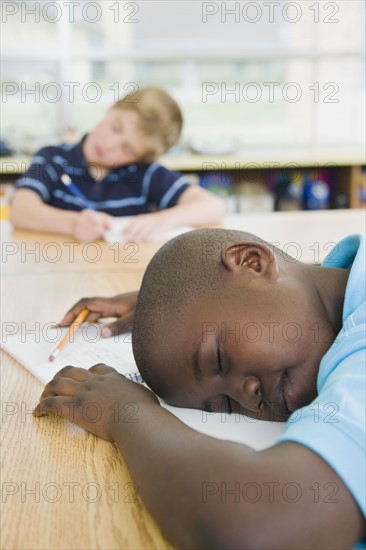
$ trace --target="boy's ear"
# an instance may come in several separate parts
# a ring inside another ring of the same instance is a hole
[[[230,273],[239,274],[245,272],[255,277],[262,276],[267,277],[270,282],[274,282],[278,279],[279,273],[279,268],[277,260],[271,248],[265,245],[248,241],[242,241],[234,243],[229,243],[222,249],[221,256],[221,262]]]

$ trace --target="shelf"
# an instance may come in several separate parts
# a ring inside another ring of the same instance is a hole
[[[201,155],[190,153],[183,153],[175,155],[166,155],[160,158],[159,162],[171,170],[183,171],[226,170],[269,168],[287,168],[323,166],[359,166],[366,163],[363,145],[349,146],[342,146],[305,147],[294,148],[288,147],[260,149],[254,148],[249,148],[233,155]],[[14,175],[22,173],[28,166],[30,161],[30,156],[22,155],[23,156],[5,157],[0,158],[0,175]]]
[[[323,166],[328,166],[332,167],[362,165],[366,163],[363,145],[355,146],[332,146],[312,148],[306,147],[291,148],[287,146],[279,148],[257,149],[252,148],[233,155],[200,155],[190,154],[166,155],[160,158],[159,162],[171,170],[183,171],[226,170],[269,168],[287,168]],[[207,166],[209,162],[213,167]]]
[[[232,171],[244,175],[249,171],[259,169],[264,171],[286,169],[292,170],[321,167],[337,169],[337,191],[347,195],[350,207],[355,208],[360,206],[360,189],[365,186],[364,177],[361,167],[366,163],[363,147],[359,145],[354,147],[346,146],[331,146],[315,148],[293,148],[288,147],[265,149],[248,149],[234,155],[197,155],[188,153],[173,155],[166,155],[158,159],[160,163],[170,169],[187,173],[193,172],[201,174],[205,172]],[[0,158],[0,175],[2,181],[13,181],[26,170],[29,165],[31,156],[24,156],[4,157]]]
[[[9,175],[9,176],[21,174],[23,172],[28,168],[30,161],[31,156],[22,155],[24,156],[16,156],[0,157],[0,173],[3,177]]]

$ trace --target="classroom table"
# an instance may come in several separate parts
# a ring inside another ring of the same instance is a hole
[[[1,466],[2,480],[1,522],[1,549],[159,549],[172,548],[140,499],[138,487],[131,479],[123,459],[114,445],[99,439],[67,421],[51,418],[34,419],[31,413],[42,391],[42,384],[6,353],[1,350],[2,372],[2,422]],[[10,224],[2,223],[2,304],[1,313],[3,335],[9,325],[39,331],[44,324],[59,320],[68,307],[84,295],[110,295],[139,288],[147,262],[163,242],[139,244],[134,251],[137,262],[124,261],[130,250],[100,242],[87,246],[60,236],[12,231]],[[330,244],[350,233],[365,231],[365,210],[346,210],[341,211],[257,214],[229,216],[224,221],[224,226],[253,232],[287,250],[291,255],[301,254],[301,260],[310,262],[321,261],[329,250]]]

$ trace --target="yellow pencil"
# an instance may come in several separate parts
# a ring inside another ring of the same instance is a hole
[[[49,357],[49,361],[53,361],[58,355],[67,341],[70,341],[73,335],[77,329],[83,322],[86,318],[89,312],[88,308],[84,308],[79,314],[71,325],[68,331],[52,353]]]

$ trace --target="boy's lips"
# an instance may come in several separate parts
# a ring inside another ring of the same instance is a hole
[[[288,378],[287,374],[284,370],[277,378],[272,387],[272,388],[267,386],[266,389],[262,381],[261,385],[263,389],[263,393],[262,395],[264,403],[279,416],[273,419],[281,421],[285,416],[286,420],[290,415],[294,409],[289,407],[293,400],[291,395],[286,392],[285,396],[284,389],[285,385],[287,386],[286,378]]]

